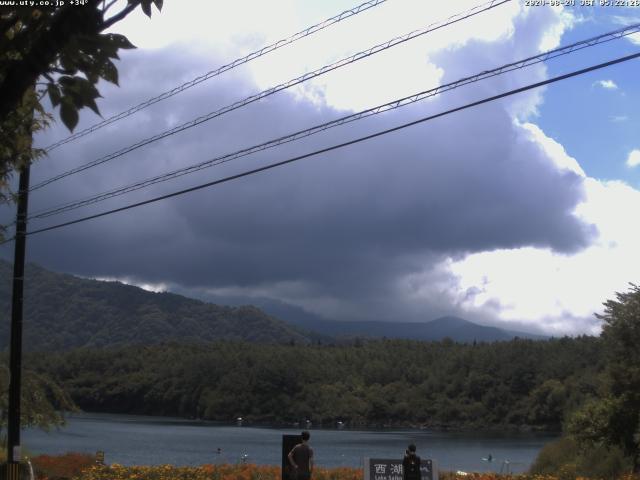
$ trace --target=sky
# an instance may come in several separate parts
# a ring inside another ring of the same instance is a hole
[[[426,321],[453,314],[483,324],[555,335],[599,334],[602,303],[638,281],[640,233],[634,213],[640,209],[640,60],[634,60],[471,108],[276,168],[145,206],[28,237],[27,259],[50,269],[92,278],[119,280],[155,291],[173,291],[201,298],[269,299],[285,302],[331,320]],[[273,95],[33,192],[29,211],[35,212],[245,148],[397,99],[635,23],[640,23],[640,8],[526,6],[524,1],[513,0]],[[172,0],[150,19],[137,12],[111,28],[125,35],[139,48],[121,53],[119,87],[101,83],[99,107],[104,119],[358,4],[350,0],[291,0],[211,3],[205,0]],[[207,81],[53,151],[33,167],[31,185],[378,44],[480,5],[477,1],[426,2],[415,0],[388,0],[382,4]],[[536,82],[640,51],[640,33],[445,92],[419,102],[58,216],[30,221],[31,230],[89,215],[211,181],[382,131]],[[69,135],[59,120],[35,140],[44,147]],[[82,111],[78,131],[101,120],[90,110]],[[13,212],[5,207],[0,219],[11,222]],[[3,245],[1,255],[12,258],[11,246]]]

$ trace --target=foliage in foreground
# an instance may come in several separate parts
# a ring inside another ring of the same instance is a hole
[[[630,472],[632,468],[632,459],[624,454],[623,450],[617,446],[598,445],[582,446],[572,437],[567,436],[547,444],[540,452],[530,470],[532,474],[554,476],[564,479],[583,477],[610,479],[620,478],[623,472]]]
[[[43,149],[33,149],[31,140],[33,132],[46,128],[52,116],[46,113],[41,103],[46,96],[54,108],[59,107],[60,117],[67,128],[72,131],[78,123],[80,109],[87,107],[100,114],[95,100],[101,96],[96,86],[101,79],[118,85],[118,71],[112,60],[118,59],[118,50],[135,48],[124,36],[111,33],[102,33],[140,6],[144,13],[151,18],[152,4],[160,11],[163,0],[128,0],[125,5],[121,2],[103,2],[99,0],[85,0],[78,8],[78,2],[60,2],[59,6],[44,6],[52,2],[21,2],[21,6],[11,5],[0,8],[0,120],[0,203],[10,201],[9,181],[13,170],[17,171],[45,153]],[[117,12],[108,11],[115,7],[121,9]]]
[[[604,387],[598,396],[582,406],[580,410],[570,415],[566,424],[566,433],[575,439],[581,451],[605,447],[618,450],[631,459],[634,473],[640,474],[640,350],[637,346],[640,342],[640,287],[631,283],[630,291],[616,294],[616,299],[605,302],[604,314],[598,316],[604,323],[601,337],[606,361],[605,380]]]
[[[569,414],[564,426],[565,437],[544,447],[531,470],[542,473],[566,472],[567,476],[588,475],[603,478],[616,478],[623,472],[640,473],[640,348],[640,287],[632,283],[629,291],[616,294],[616,299],[606,301],[603,315],[597,315],[604,323],[601,339],[606,366],[602,374],[602,381],[594,396],[583,403],[579,409]]]
[[[20,422],[23,427],[36,427],[46,430],[52,427],[63,425],[65,421],[61,410],[72,411],[77,410],[74,403],[63,389],[46,374],[37,373],[29,369],[24,369],[22,378]],[[9,369],[3,358],[0,358],[0,435],[8,422],[9,380],[10,374]]]

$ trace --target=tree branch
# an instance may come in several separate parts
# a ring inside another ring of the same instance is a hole
[[[105,6],[103,6],[103,7],[102,11],[103,15],[115,4],[116,4],[118,0],[113,0],[110,2]],[[103,0],[103,5],[104,5],[104,1]]]
[[[62,69],[60,68],[55,67],[50,69],[52,72],[57,73],[64,75],[73,75],[74,72],[69,70]]]
[[[103,30],[108,28],[119,21],[123,19],[136,8],[140,4],[140,0],[136,0],[130,4],[120,12],[111,17],[107,20],[103,20]]]

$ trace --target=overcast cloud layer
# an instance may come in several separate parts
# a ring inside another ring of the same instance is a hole
[[[535,126],[535,112],[545,93],[536,90],[419,125],[389,135],[206,190],[29,238],[29,259],[54,270],[225,295],[265,296],[290,302],[332,319],[427,321],[444,314],[457,314],[473,320],[555,333],[597,332],[593,312],[609,293],[634,278],[618,276],[604,280],[591,290],[588,303],[579,301],[581,271],[570,262],[598,250],[605,260],[614,247],[608,237],[618,225],[608,225],[596,207],[612,201],[611,191],[624,192],[626,202],[639,203],[638,192],[624,185],[602,184],[585,176],[576,161]],[[332,89],[345,85],[338,80],[280,94],[50,186],[33,194],[31,211],[84,196],[193,163],[347,114],[345,101],[330,101]],[[294,144],[237,161],[45,222],[32,222],[35,228],[211,180],[372,133],[546,78],[546,68],[538,66],[444,94],[426,102],[336,129]],[[257,70],[245,68],[223,76],[56,151],[34,168],[33,183],[260,90]],[[496,39],[470,39],[428,54],[406,51],[407,57],[418,54],[427,87],[530,55],[557,42],[568,24],[567,17],[549,9],[518,14]],[[103,87],[105,116],[203,73],[203,65],[219,65],[225,62],[182,46],[130,52],[120,64],[122,90]],[[45,145],[65,134],[58,125],[39,140]],[[366,82],[380,82],[380,91],[393,79],[368,77]],[[626,244],[630,232],[619,232],[615,247]],[[357,98],[363,81],[352,85]],[[558,309],[557,296],[568,300]],[[86,125],[95,120],[84,113]],[[537,296],[540,285],[546,296]]]

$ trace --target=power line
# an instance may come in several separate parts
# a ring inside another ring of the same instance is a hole
[[[57,175],[32,186],[31,191],[36,190],[61,179],[107,162],[151,143],[191,128],[217,117],[250,104],[286,89],[380,52],[418,37],[474,16],[513,0],[491,0],[491,1],[473,8],[465,12],[450,16],[446,20],[433,23],[426,27],[392,39],[323,67],[251,96],[215,111],[201,116],[195,119],[151,137],[147,138],[127,147]]]
[[[210,71],[170,90],[164,92],[139,104],[75,133],[48,146],[44,149],[49,152],[60,146],[87,135],[106,126],[129,116],[154,104],[178,94],[196,85],[267,54],[326,28],[343,20],[386,2],[388,0],[370,0],[355,7],[307,28],[288,37],[275,42],[218,68]]]
[[[47,227],[27,232],[27,235],[32,235],[68,226],[131,209],[206,188],[221,184],[298,161],[352,145],[397,131],[447,115],[473,107],[556,82],[634,59],[640,57],[639,52],[585,68],[515,89],[436,114],[424,117],[420,119],[339,144],[328,147],[278,162],[189,188],[125,206]]]
[[[540,63],[561,56],[629,35],[640,32],[640,24],[636,24],[567,45],[490,70],[485,71],[421,92],[356,113],[272,140],[166,173],[80,200],[74,201],[32,214],[29,219],[40,219],[70,211],[85,206],[93,204],[204,169],[218,165],[271,148],[295,141],[335,127],[402,107],[472,83]]]

